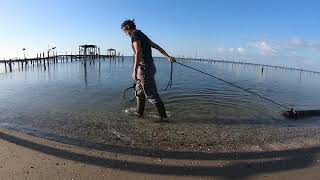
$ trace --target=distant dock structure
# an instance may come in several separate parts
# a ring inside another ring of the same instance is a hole
[[[117,61],[124,61],[124,55],[121,56],[119,52],[112,48],[106,50],[106,54],[101,54],[101,48],[94,44],[84,44],[79,46],[78,53],[67,53],[58,55],[57,52],[52,51],[57,48],[55,47],[50,49],[46,52],[37,53],[35,57],[31,58],[26,58],[24,54],[24,59],[18,58],[6,60],[0,60],[0,65],[3,64],[5,68],[5,72],[12,72],[14,68],[13,68],[16,64],[18,67],[18,69],[22,69],[27,68],[30,66],[34,67],[36,65],[37,67],[41,66],[45,70],[50,67],[50,64],[54,64],[59,62],[78,61],[82,61],[85,66],[87,62],[93,63],[98,60],[105,60],[107,59]]]
[[[79,56],[84,57],[86,57],[88,59],[96,59],[100,57],[100,48],[95,45],[89,44],[91,45],[84,44],[86,45],[79,45]]]
[[[112,56],[116,56],[116,50],[111,48],[107,50],[107,55]]]

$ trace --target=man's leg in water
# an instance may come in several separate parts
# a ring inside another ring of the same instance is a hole
[[[164,105],[164,104],[157,91],[155,79],[153,78],[151,79],[147,79],[149,80],[144,81],[143,87],[146,95],[147,100],[154,105],[155,108],[159,114],[159,115],[161,119],[165,119],[167,118],[166,111]]]
[[[136,90],[136,114],[138,117],[142,117],[144,113],[145,105],[146,98],[145,95],[142,84],[141,83],[137,83],[135,88]]]
[[[166,119],[167,117],[166,111],[163,102],[158,93],[156,82],[154,78],[155,72],[155,68],[153,69],[149,72],[145,71],[143,68],[139,67],[137,77],[140,81],[139,82],[136,86],[137,92],[137,96],[139,100],[137,100],[137,107],[137,111],[138,111],[139,107],[143,107],[143,112],[145,104],[145,99],[146,99],[151,103],[153,104],[155,108],[158,112],[161,119]],[[138,104],[142,104],[140,105],[138,105]]]

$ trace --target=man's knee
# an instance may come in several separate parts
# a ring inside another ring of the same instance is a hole
[[[155,105],[158,104],[163,103],[161,98],[160,98],[159,94],[152,94],[154,95],[147,96],[147,100],[151,103]]]

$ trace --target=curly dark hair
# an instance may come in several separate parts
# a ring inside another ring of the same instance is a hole
[[[122,23],[121,28],[122,29],[126,26],[127,26],[131,29],[135,29],[136,27],[134,20],[135,19],[130,20],[129,18],[128,20],[126,20]]]

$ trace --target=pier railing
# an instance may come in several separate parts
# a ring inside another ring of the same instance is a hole
[[[4,64],[6,70],[7,72],[7,67],[11,73],[13,69],[13,67],[16,63],[23,68],[29,65],[42,65],[44,68],[44,70],[52,64],[60,62],[77,61],[84,61],[85,66],[87,61],[99,60],[100,59],[104,60],[106,59],[123,61],[125,57],[121,56],[109,55],[103,55],[99,54],[95,55],[74,55],[70,54],[60,55],[49,56],[45,57],[43,52],[43,54],[39,53],[41,54],[36,56],[38,57],[32,58],[18,59],[0,60],[0,64]]]

